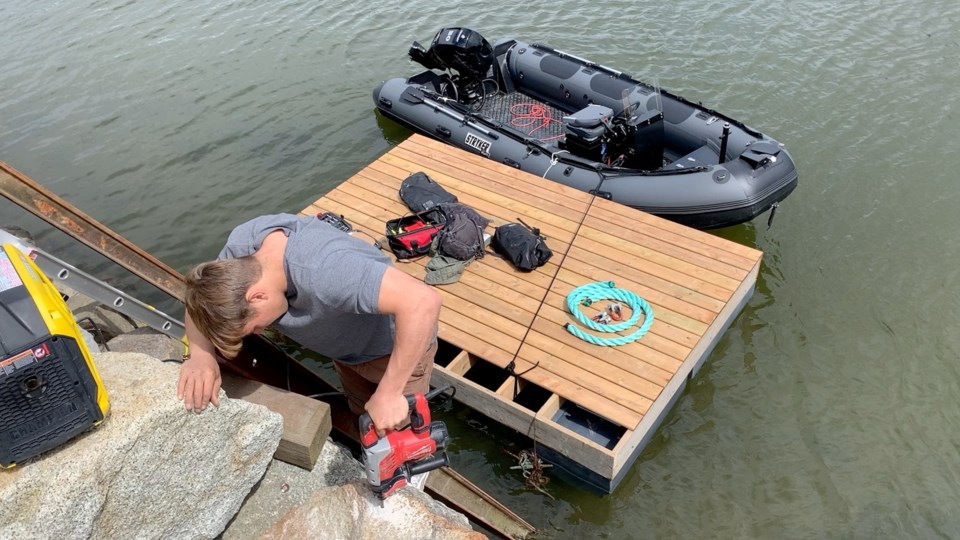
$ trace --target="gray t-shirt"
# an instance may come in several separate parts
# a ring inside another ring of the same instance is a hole
[[[391,260],[374,247],[349,235],[314,217],[304,217],[287,214],[260,216],[233,229],[218,259],[237,258],[255,253],[268,233],[280,229],[288,236],[284,257],[284,268],[286,273],[288,310],[273,326],[281,332],[311,350],[346,363],[357,364],[392,353],[394,338],[394,316],[378,314],[378,302],[381,280]]]

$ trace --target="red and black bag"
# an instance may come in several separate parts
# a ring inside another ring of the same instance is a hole
[[[398,260],[414,258],[429,254],[434,239],[445,226],[445,217],[439,209],[435,208],[415,214],[401,217],[386,222],[386,234],[387,244]]]

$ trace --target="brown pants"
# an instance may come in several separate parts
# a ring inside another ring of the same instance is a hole
[[[360,364],[348,365],[334,360],[334,366],[342,384],[344,391],[356,397],[348,399],[351,411],[358,416],[364,412],[363,406],[372,396],[384,374],[391,356],[387,355]],[[417,363],[403,390],[404,395],[416,393],[428,393],[430,380],[434,362],[434,358],[437,351],[437,342],[435,339],[431,345]]]

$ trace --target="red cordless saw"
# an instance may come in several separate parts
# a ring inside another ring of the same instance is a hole
[[[381,500],[407,484],[412,476],[430,471],[450,464],[445,450],[449,442],[449,434],[443,421],[432,421],[428,401],[447,390],[452,390],[448,398],[452,397],[455,389],[449,386],[436,389],[426,394],[417,394],[406,396],[410,412],[410,424],[403,429],[389,432],[383,438],[378,436],[369,414],[363,413],[359,419],[360,438],[363,451],[363,462],[369,482]]]

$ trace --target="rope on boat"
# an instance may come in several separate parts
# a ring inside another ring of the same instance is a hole
[[[551,124],[563,124],[553,117],[550,109],[544,105],[534,102],[523,102],[514,104],[510,108],[510,112],[512,116],[510,124],[518,128],[533,128],[524,132],[529,136],[534,136],[534,133],[542,129],[548,128]],[[545,142],[553,139],[557,139],[563,137],[563,132],[557,135],[544,137],[538,139]]]
[[[559,154],[566,152],[569,153],[567,150],[562,150],[551,154],[550,164],[543,174],[542,178],[546,178],[546,176],[553,167],[555,165],[559,162]]]
[[[573,335],[589,343],[602,346],[617,346],[627,344],[642,338],[648,331],[654,322],[654,315],[652,307],[642,298],[633,292],[624,289],[616,288],[613,281],[592,282],[576,288],[566,298],[567,308],[582,325],[599,332],[618,332],[634,327],[643,313],[644,320],[640,327],[631,334],[625,336],[609,337],[596,336],[586,332],[570,323],[565,324],[566,329]],[[577,306],[581,305],[588,306],[594,302],[606,299],[623,301],[630,307],[632,314],[628,320],[613,324],[596,321],[585,316]]]

